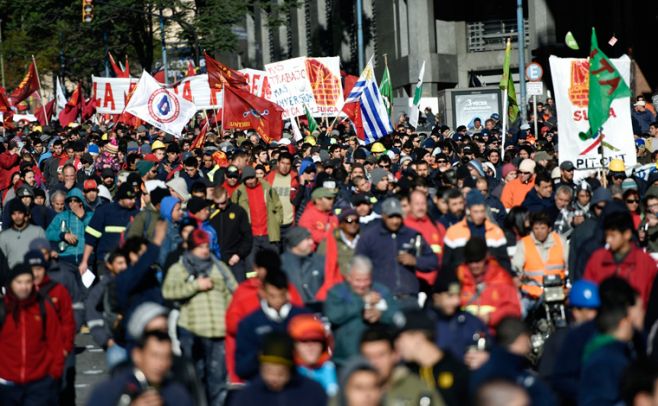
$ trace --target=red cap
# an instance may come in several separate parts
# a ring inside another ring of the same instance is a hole
[[[83,188],[85,191],[90,190],[98,189],[98,185],[96,181],[92,179],[88,179],[84,181]]]
[[[188,239],[188,245],[190,249],[197,247],[203,244],[210,244],[210,239],[209,235],[205,230],[195,229],[190,235]]]

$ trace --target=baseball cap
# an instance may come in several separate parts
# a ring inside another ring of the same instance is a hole
[[[572,161],[565,161],[560,164],[560,169],[563,170],[570,171],[575,169],[575,167]]]
[[[241,181],[244,181],[250,178],[255,178],[256,176],[256,174],[255,169],[249,166],[245,166],[247,167],[244,167],[241,176]]]
[[[409,331],[425,331],[434,333],[436,326],[435,322],[428,312],[418,309],[410,309],[395,313],[393,320],[394,324],[397,328],[399,333],[403,333]]]
[[[402,210],[401,203],[397,198],[387,198],[382,204],[382,215],[389,216],[402,216],[403,214]]]
[[[131,184],[129,183],[124,183],[120,185],[120,186],[117,193],[117,197],[119,200],[124,199],[134,199],[136,196]]]
[[[96,181],[93,179],[88,179],[84,181],[83,186],[84,191],[96,190],[98,189],[98,185]]]

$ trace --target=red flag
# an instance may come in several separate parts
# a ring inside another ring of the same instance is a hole
[[[206,136],[209,126],[209,119],[206,119],[204,124],[201,129],[199,134],[195,137],[191,144],[190,149],[194,150],[195,149],[201,149],[203,148],[205,144]]]
[[[355,127],[356,134],[358,139],[365,141],[365,133],[362,120],[360,102],[355,100],[355,102],[345,103],[341,111],[347,115],[349,119]]]
[[[237,129],[241,130],[254,129],[266,143],[279,140],[282,136],[283,124],[282,115],[285,110],[276,104],[247,92],[227,85],[224,89],[223,124],[223,129]]]
[[[82,111],[84,107],[84,98],[82,94],[82,90],[79,82],[64,108],[59,115],[59,122],[62,127],[66,127],[69,123],[74,122]]]
[[[357,76],[351,75],[341,70],[340,73],[341,73],[341,77],[343,80],[343,89],[344,99],[347,99],[351,91],[358,80],[360,78]]]
[[[116,123],[122,123],[133,127],[134,128],[138,127],[142,125],[142,121],[138,118],[131,114],[125,111],[125,107],[124,110],[119,116]],[[127,94],[126,101],[126,107],[135,91],[136,86]]]
[[[32,62],[29,67],[28,71],[21,82],[15,90],[9,95],[9,100],[12,105],[15,105],[22,101],[26,99],[33,93],[39,90],[39,83],[34,62]]]
[[[165,73],[164,69],[160,69],[160,70],[156,72],[153,76],[158,82],[164,84],[165,82]]]
[[[8,128],[14,128],[12,117],[13,117],[13,110],[11,109],[11,105],[7,97],[6,92],[4,88],[0,86],[0,113],[2,113],[3,118],[1,123],[3,127]]]
[[[45,105],[45,115],[44,110],[40,105],[36,110],[34,114],[40,124],[44,126],[48,124],[54,112],[55,102],[55,98]]]
[[[11,112],[11,105],[7,97],[7,96],[6,92],[4,88],[0,86],[0,112]]]
[[[193,62],[192,61],[188,61],[188,65],[186,75],[184,76],[189,77],[196,75],[196,69]]]
[[[126,66],[122,69],[115,61],[111,53],[109,52],[108,51],[108,56],[110,64],[115,75],[115,77],[120,78],[129,78],[130,74],[128,64],[128,59],[126,54]]]
[[[98,99],[92,98],[86,100],[83,104],[82,113],[81,112],[82,120],[84,121],[92,117],[93,115],[96,111],[96,100]]]
[[[247,78],[241,73],[228,67],[220,62],[214,59],[204,52],[208,77],[208,81],[211,88],[222,89],[224,84],[246,91],[249,89]]]

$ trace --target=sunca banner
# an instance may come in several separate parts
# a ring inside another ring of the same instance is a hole
[[[590,169],[606,167],[611,159],[618,158],[622,159],[628,167],[636,165],[637,161],[630,111],[630,97],[616,99],[612,102],[609,113],[609,118],[602,127],[604,156],[602,162],[599,149],[601,138],[582,140],[578,133],[585,132],[589,129],[588,115],[589,62],[585,59],[563,58],[551,56],[549,60],[555,93],[555,98],[559,120],[559,158],[560,162],[569,160],[573,162],[577,169]],[[627,83],[630,83],[630,59],[626,56],[611,61]]]
[[[118,114],[122,113],[126,104],[127,97],[136,85],[139,79],[135,78],[114,78],[98,77],[92,76],[92,95],[96,100],[97,112],[103,114]],[[223,100],[221,91],[217,90],[211,90],[208,84],[207,75],[203,74],[185,78],[176,86],[172,90],[183,98],[194,103],[197,109],[210,109],[217,108],[221,109]]]

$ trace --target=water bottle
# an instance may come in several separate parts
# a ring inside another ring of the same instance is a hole
[[[60,241],[58,247],[60,252],[63,252],[66,248],[67,244],[65,240],[61,240],[63,241]],[[67,230],[66,223],[63,219],[60,226],[60,231],[62,234],[66,234]]]

